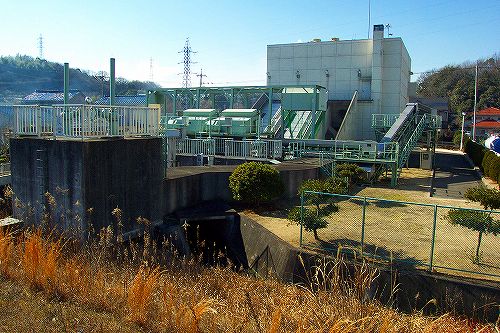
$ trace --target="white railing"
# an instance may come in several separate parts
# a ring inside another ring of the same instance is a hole
[[[372,127],[377,128],[381,128],[379,127],[386,128],[390,128],[395,122],[400,115],[401,114],[372,114]]]
[[[160,109],[156,107],[118,106],[74,105],[57,105],[45,107],[23,105],[14,107],[15,125],[15,134],[19,135],[64,137],[69,138],[94,138],[118,136],[159,136],[159,119]]]
[[[273,159],[282,158],[283,152],[283,144],[281,140],[267,140],[268,144],[268,157],[269,157]]]
[[[227,140],[225,143],[225,157],[246,158],[256,158],[267,159],[268,155],[268,142],[259,140],[257,141],[243,141]]]
[[[9,163],[1,163],[0,166],[0,176],[10,175],[11,171],[10,168],[11,164]]]
[[[180,154],[199,155],[197,154],[210,155],[215,155],[215,139],[184,139],[177,142],[177,153]]]
[[[282,156],[282,140],[237,140],[218,138],[195,139],[185,138],[187,139],[180,140],[177,145],[177,153],[179,154],[198,155],[196,154],[223,156],[225,157],[240,158],[274,159],[280,159]]]

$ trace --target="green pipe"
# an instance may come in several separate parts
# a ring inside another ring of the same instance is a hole
[[[63,93],[64,95],[63,104],[69,104],[69,63],[64,63],[64,86]]]
[[[110,58],[110,105],[114,105],[115,103],[115,60],[114,58]]]

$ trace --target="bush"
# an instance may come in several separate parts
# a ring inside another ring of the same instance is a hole
[[[490,176],[489,170],[490,172],[490,167],[492,166],[493,158],[497,156],[492,152],[493,151],[487,150],[484,155],[483,159],[481,163],[481,167],[483,171],[486,176]]]
[[[229,177],[229,187],[231,190],[235,200],[256,204],[262,202],[269,201],[278,197],[283,193],[284,187],[278,170],[269,165],[255,162],[247,162],[238,166]]]
[[[453,136],[453,140],[452,140],[455,145],[459,146],[460,144],[462,133],[460,130],[459,131],[455,131],[454,135]],[[466,138],[464,134],[464,140],[465,142],[465,138]]]
[[[497,181],[500,173],[500,156],[498,156],[494,154],[490,161],[489,172],[488,177],[489,177],[493,180]]]
[[[467,153],[473,162],[476,166],[481,166],[484,155],[487,149],[479,144],[471,140],[467,137],[465,141],[464,149],[465,153]]]
[[[337,164],[335,167],[335,173],[338,177],[347,178],[349,183],[349,185],[355,183],[357,183],[365,179],[365,171],[356,164],[352,163],[340,163],[342,164]]]

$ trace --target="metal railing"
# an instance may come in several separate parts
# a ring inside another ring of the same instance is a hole
[[[73,138],[97,138],[119,136],[159,136],[159,119],[160,109],[156,107],[118,106],[77,105],[32,106],[26,105],[14,106],[15,127],[14,125],[15,136],[47,136]]]
[[[299,240],[300,245],[336,253],[339,249],[345,253],[364,258],[376,264],[396,264],[402,269],[424,269],[432,272],[436,271],[463,276],[484,278],[500,281],[500,255],[499,248],[500,240],[493,226],[500,224],[500,211],[460,207],[349,195],[304,191],[301,195],[301,216]],[[316,206],[321,208],[320,216],[326,223],[326,227],[317,230],[319,239],[315,239],[311,234],[305,232],[306,226],[310,231],[311,221],[306,220],[312,216],[317,219]],[[478,233],[480,223],[487,225],[482,233]],[[462,226],[469,221],[468,227]]]
[[[196,155],[200,154],[207,155],[212,156],[210,155],[215,155],[215,139],[184,139],[177,142],[177,153],[180,154]]]
[[[372,117],[372,127],[375,128],[390,128],[398,118],[401,114],[373,114]]]
[[[282,140],[238,140],[219,138],[213,138],[197,139],[185,138],[177,142],[177,154],[197,155],[198,154],[223,156],[232,158],[277,159],[282,157]]]

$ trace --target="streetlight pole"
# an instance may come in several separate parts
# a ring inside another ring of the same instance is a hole
[[[474,142],[476,138],[476,120],[477,102],[477,98],[478,70],[478,65],[476,61],[475,72],[475,85],[474,90],[475,88],[474,95],[474,106],[473,115],[473,119],[472,138]]]
[[[460,147],[460,151],[463,151],[463,146],[464,130],[464,125],[465,117],[466,113],[464,112],[462,112],[462,119],[461,136]]]

